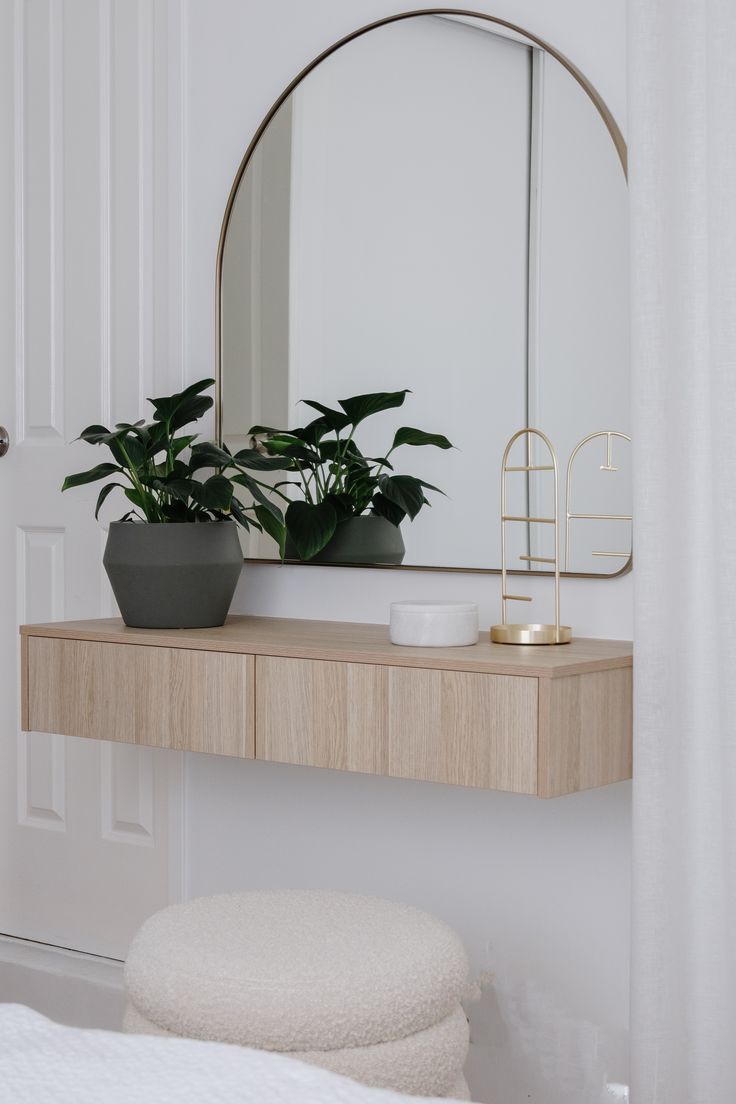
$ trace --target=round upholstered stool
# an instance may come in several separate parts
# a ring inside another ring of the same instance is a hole
[[[161,911],[147,920],[133,940],[126,965],[128,1004],[125,1021],[126,1031],[176,1035],[232,1043],[281,1052],[368,1084],[417,1095],[468,1098],[462,1072],[468,1046],[468,1024],[459,1002],[467,985],[468,963],[460,940],[445,924],[420,910],[380,899],[340,893],[297,891],[261,891],[196,899]]]

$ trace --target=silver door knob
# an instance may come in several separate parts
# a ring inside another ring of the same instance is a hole
[[[0,458],[4,457],[10,448],[10,438],[7,429],[0,425]]]

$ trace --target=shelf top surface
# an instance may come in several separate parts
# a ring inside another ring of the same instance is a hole
[[[390,644],[388,625],[256,617],[232,615],[222,627],[199,629],[146,629],[126,627],[120,619],[69,621],[20,626],[22,636],[54,638],[286,657],[458,671],[542,677],[558,677],[631,666],[633,661],[632,642],[574,637],[570,644],[546,646],[520,646],[491,643],[487,631],[482,631],[478,644],[459,647],[405,647]]]

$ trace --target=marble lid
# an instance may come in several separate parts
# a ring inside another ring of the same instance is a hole
[[[441,615],[467,613],[478,613],[478,607],[476,603],[434,600],[397,601],[391,604],[391,610],[404,613],[431,614],[437,614]]]

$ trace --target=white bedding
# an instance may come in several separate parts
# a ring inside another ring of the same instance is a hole
[[[409,1104],[417,1104],[417,1098],[365,1087],[342,1077],[277,1054],[227,1044],[79,1029],[60,1025],[21,1005],[0,1004],[0,1104]]]

